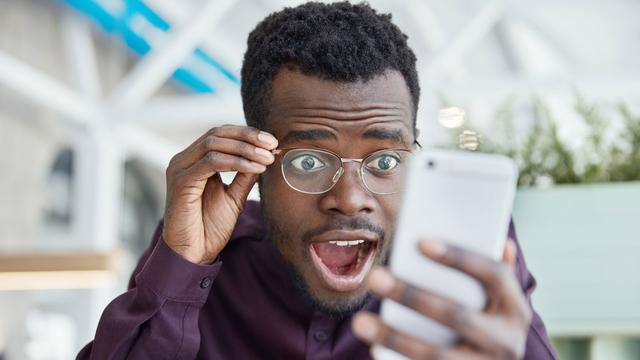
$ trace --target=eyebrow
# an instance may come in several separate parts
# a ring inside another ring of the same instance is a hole
[[[401,144],[405,144],[406,142],[403,132],[401,130],[377,129],[372,129],[367,131],[363,134],[363,138],[371,138],[381,140],[391,140],[397,143]]]
[[[337,136],[328,130],[316,129],[310,130],[297,130],[291,131],[283,138],[282,143],[286,143],[290,141],[303,141],[326,140],[337,140]]]

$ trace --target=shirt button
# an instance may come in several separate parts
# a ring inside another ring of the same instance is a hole
[[[201,280],[200,285],[201,288],[204,289],[208,288],[211,284],[212,282],[211,278],[207,277],[206,277]]]
[[[328,335],[325,331],[319,330],[321,331],[316,331],[314,334],[314,339],[319,342],[323,342],[327,340],[328,339]]]

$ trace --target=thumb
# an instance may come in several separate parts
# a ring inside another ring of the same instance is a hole
[[[242,206],[246,201],[247,197],[257,180],[259,175],[258,174],[244,173],[237,173],[235,177],[227,189],[227,193],[233,200],[237,204],[242,208]]]

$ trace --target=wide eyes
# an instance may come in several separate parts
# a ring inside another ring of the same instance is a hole
[[[365,166],[368,170],[380,173],[393,171],[400,163],[401,161],[400,157],[390,153],[385,153],[381,154],[375,155],[373,157],[366,159]],[[298,171],[307,173],[317,171],[324,168],[328,165],[316,155],[307,153],[303,153],[289,160],[289,164]]]
[[[381,154],[374,157],[366,162],[365,166],[369,169],[374,170],[378,172],[385,172],[390,171],[396,168],[400,162],[400,158],[391,154],[385,153],[387,154]]]
[[[321,161],[318,157],[310,154],[302,154],[297,156],[290,160],[290,164],[296,169],[302,172],[311,172],[319,170],[325,167],[325,163]]]

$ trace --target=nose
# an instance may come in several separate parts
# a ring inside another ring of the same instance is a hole
[[[360,176],[360,165],[356,163],[343,164],[345,168],[343,173],[337,173],[337,182],[329,191],[321,195],[320,204],[321,210],[326,213],[331,213],[349,216],[371,213],[375,208],[377,203],[375,198],[371,192],[365,188],[364,184]]]

